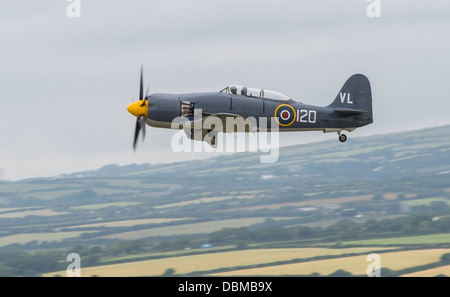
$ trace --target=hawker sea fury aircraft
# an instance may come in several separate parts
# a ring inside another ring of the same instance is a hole
[[[216,146],[216,137],[218,132],[242,132],[232,125],[232,131],[228,131],[226,121],[230,119],[242,118],[247,119],[260,119],[252,121],[252,128],[247,125],[244,132],[252,132],[271,131],[277,126],[279,132],[304,131],[313,131],[334,132],[338,134],[340,142],[346,142],[347,136],[342,131],[352,131],[373,122],[371,88],[368,78],[361,74],[355,74],[347,80],[331,104],[323,107],[306,104],[296,101],[285,95],[277,92],[261,89],[249,88],[237,85],[228,86],[220,91],[212,92],[181,94],[165,94],[157,93],[143,96],[143,73],[141,67],[140,86],[140,100],[130,104],[127,110],[137,118],[133,145],[134,149],[140,130],[145,138],[145,125],[162,128],[177,129],[184,129],[190,139],[207,141],[211,146]],[[209,126],[200,125],[213,117],[219,119],[224,124]],[[191,125],[172,124],[181,117]],[[195,132],[196,127],[201,127],[200,133]],[[198,133],[202,137],[195,137]]]

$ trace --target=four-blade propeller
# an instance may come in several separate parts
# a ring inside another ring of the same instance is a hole
[[[141,65],[140,82],[139,100],[130,104],[127,109],[132,114],[137,117],[134,138],[133,144],[133,148],[135,151],[137,141],[140,131],[142,131],[142,135],[143,141],[145,138],[145,131],[146,121],[148,114],[148,98],[149,100],[148,92],[148,88],[145,97],[143,91],[143,68]]]

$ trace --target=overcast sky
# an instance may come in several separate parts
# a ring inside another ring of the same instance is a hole
[[[139,145],[136,154],[132,149],[135,120],[126,110],[127,105],[139,97],[139,65],[144,64],[145,85],[150,84],[150,92],[182,93],[219,90],[232,83],[279,91],[299,101],[324,106],[332,101],[347,78],[356,73],[364,73],[372,83],[374,123],[346,135],[350,138],[450,124],[450,2],[446,0],[425,1],[413,0],[379,0],[381,17],[368,17],[367,9],[371,2],[364,0],[275,1],[263,0],[157,0],[149,1],[79,0],[80,17],[68,17],[67,8],[74,3],[63,0],[8,0],[0,3],[0,168],[4,169],[3,179],[12,180],[95,169],[108,164],[155,163],[205,157],[204,153],[174,153],[169,143],[176,131],[148,127],[146,142]],[[338,141],[335,133],[302,132],[282,134],[281,145],[331,139]]]

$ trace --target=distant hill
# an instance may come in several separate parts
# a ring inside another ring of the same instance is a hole
[[[227,227],[287,225],[300,224],[320,224],[343,217],[382,218],[389,215],[403,215],[410,212],[448,206],[450,197],[450,126],[422,130],[349,139],[346,143],[327,141],[281,148],[278,162],[270,164],[261,164],[259,153],[244,153],[221,156],[203,160],[156,165],[151,164],[118,166],[109,165],[97,170],[81,172],[50,178],[42,178],[0,183],[0,246],[14,243],[36,245],[46,242],[48,246],[103,242],[115,239],[135,239],[182,234],[209,233]]]
[[[410,176],[428,172],[444,173],[449,169],[450,131],[450,126],[445,126],[420,130],[356,138],[352,138],[346,143],[341,143],[337,141],[327,141],[296,145],[280,148],[280,152],[278,162],[267,164],[260,164],[260,153],[237,153],[232,155],[220,156],[205,160],[200,160],[153,165],[149,164],[119,166],[114,164],[105,166],[100,169],[63,175],[58,178],[100,177],[137,176],[152,175],[156,173],[185,175],[188,170],[191,178],[196,176],[203,177],[204,170],[208,170],[208,176],[217,172],[224,176],[229,173],[236,177],[233,172],[239,171],[239,174],[252,175],[256,172],[260,174],[275,175],[290,173],[300,174],[304,178],[315,176],[348,180],[348,178],[363,178],[388,179],[392,177]]]

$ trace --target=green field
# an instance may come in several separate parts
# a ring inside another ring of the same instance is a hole
[[[141,203],[135,202],[128,202],[125,201],[121,202],[102,203],[94,204],[89,204],[71,207],[71,209],[81,209],[92,210],[104,208],[109,207],[124,207],[129,206],[138,205]]]
[[[14,244],[25,244],[34,241],[39,242],[50,241],[54,241],[59,242],[65,239],[70,238],[75,238],[79,237],[82,233],[90,233],[87,231],[74,231],[72,232],[55,232],[37,233],[19,234],[0,237],[0,247],[9,245]]]
[[[343,245],[349,245],[366,246],[381,245],[379,246],[388,245],[406,245],[429,244],[450,244],[450,233],[446,233],[444,234],[437,234],[414,236],[409,236],[390,238],[384,238],[364,240],[346,241],[342,242]]]
[[[442,201],[448,204],[450,204],[450,200],[446,198],[440,197],[437,197],[433,198],[426,198],[422,199],[406,200],[405,202],[412,206],[423,205],[429,205],[433,202],[440,201]]]
[[[56,216],[61,215],[68,214],[68,212],[58,212],[48,209],[42,209],[38,210],[26,210],[14,212],[0,213],[0,219],[22,218],[26,217],[27,216]]]
[[[268,218],[262,217],[257,217],[255,218],[247,218],[239,219],[221,220],[204,222],[162,227],[153,228],[135,231],[124,232],[98,237],[101,238],[105,238],[127,240],[133,240],[153,236],[183,235],[190,234],[210,233],[226,228],[236,228],[253,225],[255,224],[262,223]],[[278,218],[272,218],[276,220]]]
[[[189,220],[193,218],[159,218],[157,219],[149,219],[127,220],[121,221],[105,222],[97,223],[81,225],[76,225],[68,227],[65,227],[66,229],[83,228],[112,227],[123,227],[136,226],[150,224],[160,224],[170,222]],[[57,228],[56,231],[57,231],[61,228]]]
[[[238,208],[241,210],[249,210],[270,209],[278,209],[282,207],[293,207],[318,206],[336,203],[336,204],[341,203],[360,201],[367,201],[372,199],[373,195],[364,195],[360,196],[353,196],[337,198],[329,199],[309,199],[304,201],[283,203],[271,204],[256,206]],[[305,196],[315,196],[316,194],[315,192],[310,194],[305,194]],[[235,209],[230,209],[226,211],[235,211]]]

